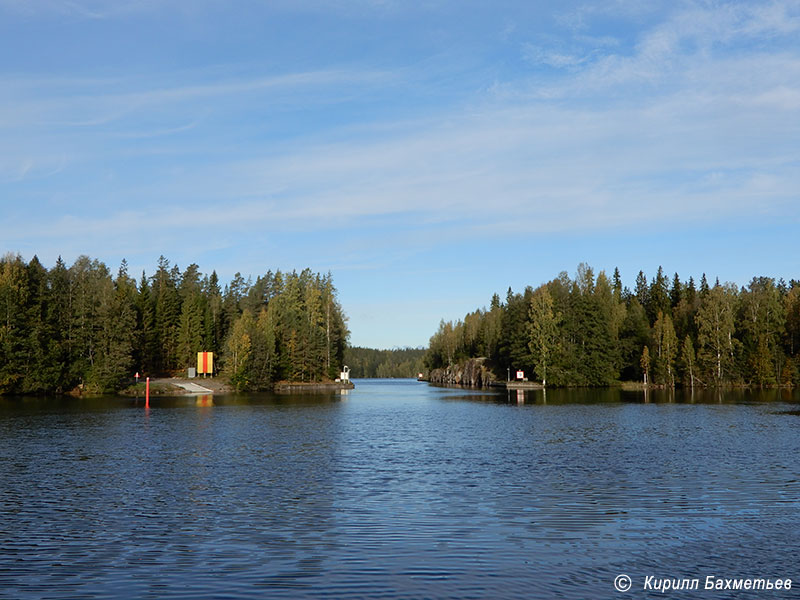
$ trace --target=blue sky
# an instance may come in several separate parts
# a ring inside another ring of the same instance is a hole
[[[745,283],[755,274],[800,279],[800,2],[608,1],[601,2],[334,0],[0,0],[0,250],[38,256],[49,267],[61,254],[69,265],[82,253],[102,260],[114,270],[125,257],[134,273],[152,272],[161,253],[182,268],[193,262],[228,281],[236,271],[255,277],[269,269],[331,271],[350,322],[352,344],[379,347],[426,345],[441,318],[454,319],[488,303],[491,293],[537,285],[586,261],[597,270],[619,267],[628,286],[641,268],[651,278],[660,264],[667,273]]]

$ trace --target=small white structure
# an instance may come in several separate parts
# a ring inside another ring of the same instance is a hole
[[[344,382],[349,381],[349,377],[350,369],[346,364],[340,374],[340,381]]]

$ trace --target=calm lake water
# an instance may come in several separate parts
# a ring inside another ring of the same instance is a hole
[[[800,530],[800,397],[780,392],[675,395],[612,391],[555,391],[498,395],[434,387],[408,380],[363,380],[347,395],[304,396],[249,395],[155,399],[149,409],[132,399],[0,399],[0,598],[555,598],[733,597],[796,598],[800,587],[797,553]],[[702,591],[705,576],[792,578],[793,590],[757,594]],[[643,590],[646,576],[701,578],[700,590],[666,594]],[[634,586],[626,595],[613,589],[616,575],[629,574]]]

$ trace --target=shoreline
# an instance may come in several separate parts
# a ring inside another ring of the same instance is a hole
[[[348,391],[354,389],[354,384],[350,381],[341,381],[337,382],[277,382],[273,388],[274,393],[283,394],[308,393],[326,393]]]
[[[217,394],[228,394],[235,393],[235,389],[225,379],[217,378],[178,378],[160,377],[150,379],[150,396],[171,396]],[[141,397],[145,395],[145,381],[141,377],[138,383],[117,392],[120,396]],[[201,386],[204,391],[191,391],[191,386]]]
[[[618,389],[624,391],[640,391],[644,392],[655,391],[725,391],[740,390],[744,391],[791,390],[798,386],[790,385],[781,385],[775,384],[771,385],[739,384],[732,383],[716,386],[706,386],[698,385],[693,387],[681,385],[671,386],[660,384],[644,384],[640,382],[621,381],[610,385],[597,386],[583,385],[553,385],[545,388],[541,383],[526,381],[492,381],[485,385],[474,385],[459,383],[442,383],[423,377],[415,380],[437,387],[454,388],[478,390],[523,390],[527,391],[542,390],[578,390],[582,389],[607,390]]]
[[[218,378],[153,378],[150,382],[150,396],[184,396],[214,394],[234,394],[239,393],[226,379]],[[271,391],[278,394],[293,393],[328,393],[354,389],[355,385],[351,382],[294,382],[282,381],[275,383]],[[117,394],[132,397],[140,397],[145,395],[145,385],[141,380],[139,383],[122,390]]]

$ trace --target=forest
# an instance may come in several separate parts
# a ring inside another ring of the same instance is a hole
[[[348,347],[345,351],[345,363],[351,367],[351,377],[356,378],[416,378],[424,369],[424,363],[425,349],[404,348],[386,349],[378,349],[359,347]]]
[[[432,338],[425,359],[427,369],[447,367],[471,358],[485,357],[499,379],[505,380],[509,371],[523,370],[527,376],[553,386],[610,386],[626,380],[654,386],[700,386],[713,387],[733,385],[769,386],[797,384],[800,346],[800,280],[786,282],[767,277],[753,277],[747,286],[739,287],[730,283],[709,285],[704,273],[698,285],[692,277],[684,281],[676,273],[670,280],[661,267],[649,282],[643,271],[638,272],[633,290],[623,286],[618,268],[611,277],[582,263],[573,279],[565,273],[535,289],[528,287],[521,294],[508,290],[504,301],[495,293],[488,308],[479,309],[454,322],[442,322]]]
[[[197,364],[197,351],[215,352],[215,368],[227,376],[237,389],[269,389],[277,380],[320,381],[336,377],[342,365],[349,333],[331,276],[316,274],[307,269],[299,273],[268,272],[253,280],[238,273],[223,288],[215,271],[205,276],[194,263],[182,270],[162,256],[153,275],[143,273],[138,281],[129,275],[127,263],[123,260],[115,277],[104,263],[82,255],[69,267],[59,258],[54,267],[46,269],[35,256],[27,263],[18,255],[9,254],[0,259],[0,394],[62,393],[77,389],[99,393],[116,391],[130,384],[135,372],[148,376],[178,373]]]

